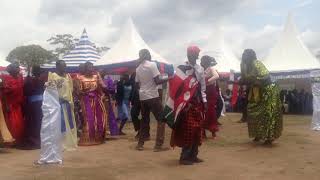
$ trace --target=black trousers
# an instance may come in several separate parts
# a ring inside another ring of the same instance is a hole
[[[131,110],[131,116],[135,131],[138,132],[140,129],[140,121],[139,117],[141,110],[141,105],[139,100],[138,102],[134,102],[132,107]]]
[[[153,99],[152,99],[141,101],[141,105],[142,119],[140,125],[140,129],[139,133],[140,133],[138,145],[143,146],[145,138],[150,130],[150,113],[152,112],[157,122],[156,145],[154,147],[158,148],[162,146],[164,142],[165,128],[165,122],[163,122],[162,113],[163,108],[161,103],[160,98],[155,98]]]
[[[180,158],[180,160],[187,160],[192,161],[196,160],[199,152],[198,147],[200,147],[196,144],[193,145],[189,147],[183,147],[182,150]]]

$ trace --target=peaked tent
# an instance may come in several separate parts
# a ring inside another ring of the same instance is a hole
[[[314,57],[304,44],[301,39],[298,32],[293,20],[292,14],[289,14],[287,20],[286,24],[278,42],[271,51],[269,56],[263,61],[266,66],[270,71],[275,72],[287,72],[289,73],[295,71],[308,70],[320,68],[320,64],[319,60]]]
[[[101,57],[97,51],[96,47],[94,45],[89,39],[87,34],[86,29],[84,29],[80,39],[79,38],[79,42],[75,45],[74,49],[73,49],[62,58],[66,63],[68,67],[78,67],[79,65],[88,61],[94,63],[96,63]],[[47,65],[44,65],[45,68],[51,68],[55,67],[55,62],[52,63]]]
[[[240,61],[234,54],[225,41],[224,33],[222,28],[219,28],[211,34],[208,39],[207,43],[204,47],[202,53],[201,51],[201,55],[209,55],[213,57],[214,57],[218,64],[216,65],[216,69],[221,73],[228,73],[232,70],[238,72],[240,71]]]
[[[151,52],[152,59],[162,64],[170,64],[166,60],[148,46],[142,38],[138,32],[132,20],[133,19],[129,19],[124,27],[123,32],[119,40],[115,44],[100,60],[95,63],[96,66],[99,66],[110,71],[114,73],[119,73],[129,71],[127,70],[136,66],[136,61],[138,58],[138,54],[141,49],[147,49]]]

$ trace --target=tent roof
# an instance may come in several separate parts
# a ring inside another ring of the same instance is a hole
[[[291,14],[289,14],[287,20],[286,24],[280,38],[277,43],[271,51],[268,57],[263,61],[267,68],[271,71],[287,71],[304,70],[320,68],[320,63],[318,59],[316,59],[303,43],[299,36],[299,34],[295,25]]]
[[[157,53],[152,50],[145,42],[139,34],[132,20],[133,19],[129,19],[123,30],[123,32],[119,39],[116,43],[101,59],[102,60],[97,61],[95,65],[107,65],[127,62],[132,61],[138,59],[138,54],[141,49],[148,49],[150,52],[153,60],[155,60],[159,62],[168,63],[166,60]]]
[[[0,67],[7,67],[10,63],[8,61],[4,60],[0,60]]]
[[[214,57],[218,64],[214,67],[219,71],[217,72],[230,72],[230,70],[239,71],[240,71],[240,61],[234,54],[231,49],[227,44],[225,41],[224,33],[222,28],[217,28],[211,35],[208,39],[207,43],[204,47],[202,53],[201,51],[201,55],[209,55],[213,57]]]
[[[78,65],[88,61],[94,63],[100,59],[101,57],[97,51],[96,47],[94,45],[89,39],[89,38],[85,29],[84,29],[80,39],[79,40],[79,41],[71,51],[65,55],[62,59],[63,60],[66,62],[67,66],[80,66]],[[52,63],[47,65],[44,65],[44,67],[55,67],[55,62]]]

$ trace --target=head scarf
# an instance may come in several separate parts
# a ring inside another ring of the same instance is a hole
[[[189,46],[187,49],[187,53],[190,54],[196,54],[200,53],[201,50],[200,49],[198,46]]]

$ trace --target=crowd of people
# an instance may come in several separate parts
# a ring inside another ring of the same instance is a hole
[[[56,61],[56,72],[50,72],[46,75],[42,75],[40,67],[35,65],[32,69],[32,75],[24,79],[19,72],[19,64],[15,63],[9,65],[7,69],[8,74],[1,76],[0,140],[1,145],[5,142],[22,149],[37,149],[41,147],[40,160],[36,161],[37,164],[56,163],[62,163],[62,150],[74,150],[79,146],[90,146],[104,143],[107,135],[114,136],[125,135],[124,128],[127,121],[132,120],[136,134],[137,145],[135,150],[144,151],[144,143],[150,139],[150,113],[152,113],[157,121],[156,140],[154,148],[155,152],[165,151],[170,149],[163,147],[166,123],[172,128],[171,145],[181,147],[180,165],[189,165],[204,161],[198,157],[199,149],[203,139],[207,138],[206,131],[210,131],[212,138],[216,137],[220,124],[218,120],[223,113],[224,103],[228,102],[228,98],[223,98],[218,84],[219,74],[214,67],[217,63],[214,58],[206,55],[200,58],[200,65],[196,62],[199,58],[200,49],[196,46],[190,46],[187,50],[187,62],[177,67],[174,75],[169,77],[161,75],[155,62],[151,62],[152,58],[149,51],[144,49],[139,52],[138,66],[132,75],[124,74],[117,83],[107,76],[107,72],[94,70],[93,64],[89,62],[80,65],[78,73],[74,74],[66,74],[66,64],[63,60]],[[253,50],[245,50],[242,59],[240,84],[246,86],[248,94],[242,96],[247,102],[244,110],[248,124],[249,136],[256,141],[263,141],[268,145],[281,136],[282,127],[282,114],[279,88],[270,81],[269,72],[257,58]],[[169,84],[166,104],[164,107],[162,85]],[[113,105],[113,98],[116,102],[116,109]]]
[[[296,89],[292,89],[294,90],[282,90],[280,93],[281,100],[283,104],[283,110],[285,113],[294,114],[312,114],[313,110],[313,97],[311,93],[305,92],[304,88],[299,91]]]

